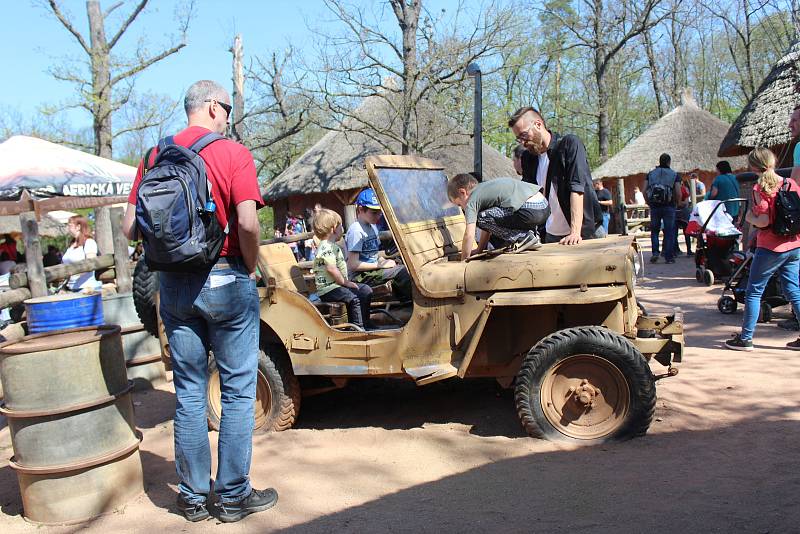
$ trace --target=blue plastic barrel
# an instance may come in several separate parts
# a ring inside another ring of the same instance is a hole
[[[91,294],[79,293],[54,295],[29,299],[24,302],[26,309],[28,328],[30,334],[90,326],[98,326],[104,324],[103,307],[100,292]]]

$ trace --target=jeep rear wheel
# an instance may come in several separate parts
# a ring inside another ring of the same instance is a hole
[[[621,440],[645,434],[652,420],[655,407],[655,383],[647,362],[638,350],[622,336],[599,327],[578,327],[559,331],[543,339],[530,351],[524,360],[516,379],[515,399],[518,413],[523,426],[529,435],[548,439],[585,443],[597,443],[609,440]]]
[[[269,345],[261,349],[259,356],[254,411],[255,423],[253,428],[265,431],[282,431],[292,427],[299,412],[301,395],[299,383],[291,368],[285,350],[280,345]],[[209,427],[214,430],[219,430],[221,411],[221,386],[216,363],[212,358],[209,362],[208,370],[207,403],[207,415]]]

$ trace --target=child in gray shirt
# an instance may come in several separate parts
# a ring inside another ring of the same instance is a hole
[[[462,243],[461,256],[464,260],[473,253],[474,238],[476,226],[483,231],[476,252],[483,252],[492,234],[509,244],[513,244],[517,252],[536,249],[541,246],[537,228],[545,222],[549,214],[549,208],[546,200],[540,191],[539,186],[513,178],[498,178],[480,183],[470,174],[458,174],[448,181],[448,196],[452,202],[463,209],[467,225]]]

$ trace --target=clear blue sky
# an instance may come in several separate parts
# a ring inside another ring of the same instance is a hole
[[[187,46],[178,53],[156,64],[139,76],[136,85],[138,91],[154,91],[178,100],[186,86],[199,79],[214,79],[229,87],[231,76],[231,55],[228,51],[235,33],[242,33],[246,56],[284,49],[290,41],[297,48],[310,47],[312,40],[306,26],[325,27],[331,17],[321,0],[196,0],[195,14],[188,33]],[[73,95],[74,87],[71,83],[55,81],[47,72],[48,67],[68,57],[84,59],[85,54],[78,43],[45,7],[32,0],[0,0],[4,20],[3,43],[0,53],[0,66],[4,79],[0,107],[19,111],[25,116],[30,116],[40,104],[64,102]],[[151,50],[159,50],[168,42],[166,36],[174,32],[175,24],[173,14],[177,0],[152,0],[146,9],[137,19],[114,50],[132,51],[141,37],[151,40]],[[59,0],[64,10],[88,42],[88,25],[84,0]],[[129,14],[136,1],[130,0],[116,11],[106,30],[107,38],[118,28],[120,13]],[[74,112],[69,117],[76,127],[89,126],[91,122],[87,112]],[[454,7],[456,0],[430,0],[430,8]],[[104,9],[113,4],[113,0],[100,0]]]

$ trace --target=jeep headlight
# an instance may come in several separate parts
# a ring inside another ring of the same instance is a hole
[[[637,249],[634,254],[632,259],[633,263],[632,282],[634,287],[638,287],[638,279],[644,275],[643,271],[644,267],[643,254],[641,250]]]

